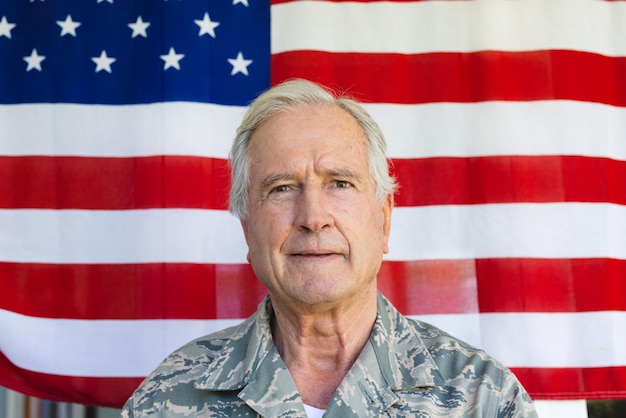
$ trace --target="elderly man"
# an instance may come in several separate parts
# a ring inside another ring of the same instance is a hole
[[[385,140],[377,125],[362,107],[350,99],[338,98],[316,84],[297,79],[274,87],[259,97],[249,108],[237,133],[231,153],[232,177],[230,209],[240,220],[248,247],[248,259],[259,279],[270,292],[255,314],[238,326],[193,341],[169,356],[141,385],[127,402],[122,415],[129,417],[214,417],[471,417],[535,417],[534,404],[512,373],[484,352],[471,347],[432,326],[402,316],[377,290],[376,278],[388,245],[395,184],[388,171]]]

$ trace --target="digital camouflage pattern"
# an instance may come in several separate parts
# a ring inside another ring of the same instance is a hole
[[[533,404],[525,390],[511,372],[484,352],[471,347],[430,325],[404,317],[379,293],[377,318],[368,343],[330,401],[325,417],[485,417],[537,417]],[[306,417],[299,393],[273,342],[270,326],[272,312],[271,303],[268,297],[260,304],[258,312],[239,325],[193,341],[172,354],[145,380],[127,402],[122,413],[124,418],[163,417]]]

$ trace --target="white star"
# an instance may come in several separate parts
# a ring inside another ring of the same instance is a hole
[[[75,37],[76,37],[76,28],[80,26],[82,24],[79,22],[74,22],[71,17],[72,16],[68,14],[65,20],[66,21],[56,21],[57,24],[62,28],[60,36],[65,36],[63,35],[69,34]]]
[[[209,34],[212,38],[216,37],[214,29],[221,24],[220,23],[211,21],[208,13],[205,12],[204,16],[202,20],[193,20],[200,28],[199,35],[197,36],[201,36],[204,34]]]
[[[247,7],[248,7],[248,0],[233,0],[233,3],[231,4],[235,5],[240,3]]]
[[[23,57],[24,61],[26,61],[28,65],[27,66],[26,70],[27,72],[32,70],[35,69],[39,71],[42,71],[41,64],[42,61],[46,59],[46,57],[38,54],[36,49],[33,49],[30,56]]]
[[[91,60],[96,63],[96,67],[95,71],[96,73],[103,70],[109,73],[112,72],[111,68],[111,64],[117,59],[108,57],[106,52],[107,51],[103,50],[99,57],[92,57]]]
[[[233,67],[231,72],[231,76],[236,74],[240,72],[247,76],[248,76],[248,72],[247,68],[254,60],[247,60],[243,58],[242,52],[239,52],[236,59],[228,59],[228,61]]]
[[[9,23],[4,15],[0,21],[0,36],[6,36],[7,38],[11,38],[11,30],[17,25],[13,23]]]
[[[128,26],[133,30],[132,37],[133,39],[137,36],[142,36],[147,39],[147,35],[146,30],[150,25],[151,23],[147,22],[143,22],[142,17],[138,15],[136,22],[134,23],[129,23]]]
[[[176,54],[176,53],[173,47],[171,47],[167,55],[161,55],[160,57],[164,62],[164,71],[171,67],[173,67],[178,70],[180,69],[179,61],[186,55],[182,54]]]

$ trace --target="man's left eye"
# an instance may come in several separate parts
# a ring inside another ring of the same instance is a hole
[[[335,183],[335,187],[340,188],[347,188],[351,187],[351,185],[348,181],[342,180],[336,180]]]

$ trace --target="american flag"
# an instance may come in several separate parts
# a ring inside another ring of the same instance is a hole
[[[269,86],[294,77],[309,78],[362,100],[386,133],[393,170],[401,185],[393,215],[390,249],[379,276],[380,288],[403,313],[432,323],[488,351],[512,369],[536,400],[626,398],[626,23],[626,4],[618,1],[566,0],[378,1],[140,0],[126,2],[115,0],[0,0],[0,384],[43,398],[119,407],[138,384],[167,354],[189,340],[236,323],[253,312],[265,292],[246,263],[246,247],[238,221],[227,212],[228,171],[227,156],[234,131],[248,103]]]

